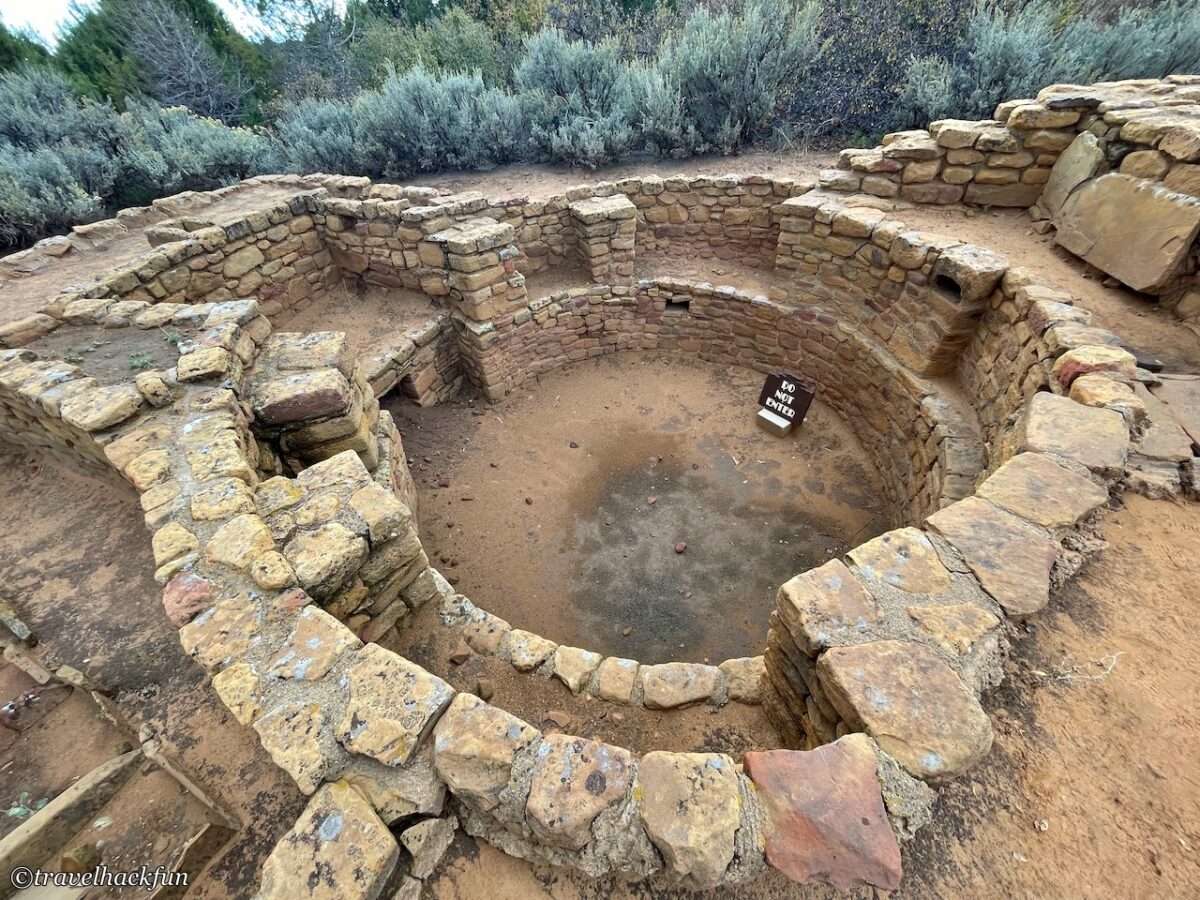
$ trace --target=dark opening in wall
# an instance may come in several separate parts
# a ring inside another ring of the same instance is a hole
[[[962,297],[962,291],[960,286],[954,279],[947,275],[943,274],[935,274],[934,286],[950,298],[955,302],[959,302]]]
[[[670,315],[686,315],[689,309],[690,299],[686,298],[668,299],[666,303],[665,314]]]

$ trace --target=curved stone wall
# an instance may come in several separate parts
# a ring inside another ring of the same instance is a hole
[[[0,434],[112,464],[140,491],[166,609],[187,652],[211,673],[219,697],[313,801],[263,869],[262,897],[304,896],[309,872],[322,869],[334,895],[376,897],[396,865],[397,849],[387,824],[453,808],[469,831],[521,857],[627,878],[657,877],[697,889],[745,881],[772,867],[797,880],[894,889],[900,880],[899,844],[927,819],[931,787],[968,769],[990,750],[991,730],[978,696],[998,680],[1007,627],[1045,607],[1051,588],[1078,568],[1089,522],[1123,480],[1131,426],[1117,390],[1079,392],[1084,377],[1119,385],[1133,376],[1132,357],[1083,329],[1079,311],[991,256],[948,242],[911,245],[904,229],[797,186],[771,206],[779,259],[786,234],[811,234],[834,254],[887,277],[894,262],[913,301],[924,288],[977,305],[982,324],[957,345],[966,403],[947,402],[953,389],[912,374],[862,322],[826,309],[668,279],[604,286],[528,301],[513,224],[477,214],[506,206],[463,197],[419,207],[401,192],[354,183],[355,200],[308,192],[303,213],[342,272],[431,286],[450,308],[453,333],[463,373],[493,397],[544,369],[627,347],[656,347],[765,370],[786,365],[807,375],[862,434],[888,484],[900,527],[782,585],[768,634],[760,696],[788,746],[812,748],[759,754],[636,753],[574,736],[546,735],[373,642],[430,601],[466,610],[465,604],[429,565],[420,542],[400,436],[375,403],[375,387],[338,333],[274,334],[265,299],[182,305],[155,303],[148,287],[162,273],[128,273],[153,299],[84,298],[49,301],[43,314],[66,327],[124,317],[130,329],[186,320],[197,334],[180,345],[176,365],[109,386],[23,348],[0,354]],[[628,213],[622,204],[570,209],[594,265],[618,276]],[[896,325],[915,337],[929,320],[914,306]],[[833,292],[848,270],[817,264],[815,275]],[[773,182],[714,178],[714,191]],[[969,417],[973,406],[989,443],[986,458]],[[814,222],[812,232],[785,230],[787,218]],[[345,827],[354,835],[351,852],[336,839]],[[614,197],[614,185],[577,193]],[[194,237],[155,250],[168,255]],[[512,631],[498,637],[513,656]],[[911,249],[911,267],[893,259]]]

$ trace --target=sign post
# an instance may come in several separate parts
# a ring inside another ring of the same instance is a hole
[[[770,433],[782,437],[787,435],[793,426],[802,424],[816,392],[806,386],[796,376],[781,372],[768,375],[759,398],[760,409],[756,418],[759,426]]]

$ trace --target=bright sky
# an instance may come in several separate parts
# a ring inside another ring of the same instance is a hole
[[[10,29],[30,28],[49,46],[54,45],[59,24],[65,19],[71,0],[0,0],[0,20]],[[256,20],[233,0],[216,0],[216,4],[221,8],[234,26],[244,33],[253,33]],[[90,6],[93,0],[80,0],[81,5]]]

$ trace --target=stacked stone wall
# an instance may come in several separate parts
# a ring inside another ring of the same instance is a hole
[[[486,386],[500,395],[520,384],[524,379],[578,361],[624,350],[657,350],[690,354],[717,364],[743,366],[765,372],[786,368],[816,385],[819,398],[838,412],[856,433],[883,477],[886,499],[897,522],[916,519],[965,494],[983,462],[970,419],[937,397],[937,387],[910,373],[871,337],[814,307],[791,308],[761,297],[669,279],[641,282],[632,289],[600,287],[574,290],[535,301],[507,327],[479,332],[461,324],[465,357],[476,360],[492,380]]]

